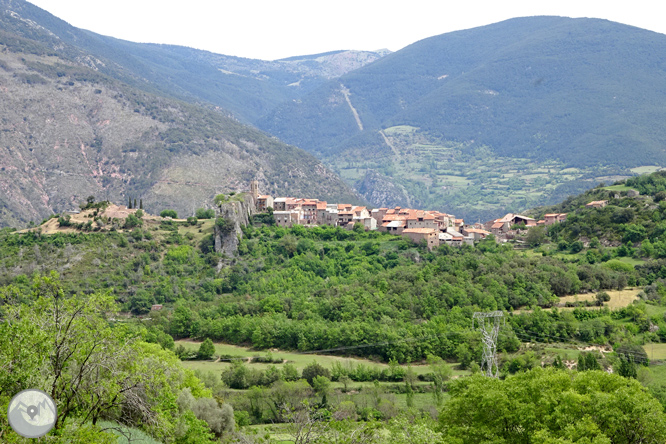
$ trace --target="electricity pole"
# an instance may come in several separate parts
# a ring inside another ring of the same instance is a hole
[[[473,329],[477,325],[483,336],[483,342],[484,346],[482,368],[486,376],[497,378],[499,374],[497,355],[497,339],[500,327],[504,320],[504,315],[502,311],[496,311],[492,312],[475,312],[473,316]]]

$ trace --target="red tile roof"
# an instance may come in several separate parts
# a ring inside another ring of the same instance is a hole
[[[431,228],[408,228],[404,230],[403,229],[403,234],[406,233],[413,233],[430,234],[434,234],[438,233],[438,230]]]

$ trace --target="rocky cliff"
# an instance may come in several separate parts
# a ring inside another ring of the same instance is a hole
[[[215,251],[220,252],[229,257],[233,257],[237,250],[242,234],[242,226],[248,225],[250,219],[255,212],[255,205],[253,197],[246,193],[240,195],[236,195],[232,201],[222,204],[220,208],[219,217],[225,221],[219,219],[215,226]]]

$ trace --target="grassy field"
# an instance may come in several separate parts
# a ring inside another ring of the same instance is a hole
[[[647,344],[643,346],[644,349],[648,355],[649,360],[666,360],[666,343],[657,343],[655,344]]]
[[[663,169],[663,168],[657,165],[651,165],[649,166],[643,166],[632,168],[631,167],[631,171],[637,174],[641,174],[652,173]]]
[[[625,185],[614,185],[612,186],[608,186],[603,188],[610,191],[616,191],[620,192],[623,191],[627,191],[631,189],[631,188]]]
[[[607,290],[606,292],[611,297],[610,301],[604,303],[605,306],[613,310],[626,307],[638,299],[638,294],[643,290],[640,288],[629,288],[622,290]],[[565,310],[572,310],[577,307],[565,307],[564,305],[568,302],[576,303],[574,302],[595,301],[596,299],[596,293],[587,293],[561,297],[559,299],[558,309]],[[514,314],[527,313],[531,312],[531,310],[520,310],[514,310]],[[597,306],[592,306],[588,307],[579,307],[590,309],[590,310],[599,309]]]
[[[273,358],[281,358],[285,361],[291,363],[300,371],[314,361],[330,369],[334,362],[340,362],[343,366],[363,364],[369,367],[382,369],[388,368],[388,364],[375,362],[364,359],[324,355],[306,354],[276,350],[270,351]],[[268,355],[268,351],[254,351],[249,348],[221,343],[215,343],[215,355],[229,355],[241,358],[251,358],[255,356],[260,356],[264,357]],[[183,366],[195,370],[219,372],[231,365],[228,361],[183,361]],[[201,342],[186,340],[175,341],[176,346],[181,345],[190,350],[198,350]],[[430,372],[429,366],[424,364],[411,364],[413,371],[418,375]],[[273,364],[249,362],[252,368],[264,370]],[[456,369],[457,364],[452,362],[454,376],[469,375],[468,371]],[[363,383],[354,383],[362,387]]]
[[[610,297],[610,301],[604,304],[611,309],[616,309],[626,307],[638,299],[638,295],[642,289],[640,288],[630,288],[632,289],[616,290],[607,290],[606,293],[608,293]],[[596,294],[592,293],[581,294],[563,297],[560,298],[560,304],[564,304],[568,302],[585,301],[592,301],[596,300]]]
[[[189,225],[179,226],[179,234],[186,236],[189,232],[194,236],[193,240],[198,243],[206,236],[213,233],[213,229],[215,221],[214,219],[205,219],[197,221],[199,222],[195,225]]]

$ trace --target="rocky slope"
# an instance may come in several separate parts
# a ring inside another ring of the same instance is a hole
[[[209,202],[216,193],[248,189],[250,179],[257,178],[264,193],[304,195],[331,200],[359,201],[358,196],[315,158],[230,118],[226,113],[147,93],[105,76],[97,66],[102,62],[65,43],[54,45],[55,40],[37,40],[25,37],[32,33],[39,36],[48,35],[47,31],[30,21],[15,15],[6,16],[22,34],[0,29],[0,199],[0,226],[21,226],[29,220],[39,220],[51,214],[74,208],[88,196],[93,194],[97,199],[123,203],[130,196],[143,199],[144,207],[154,214],[167,207],[176,209],[183,217]]]

